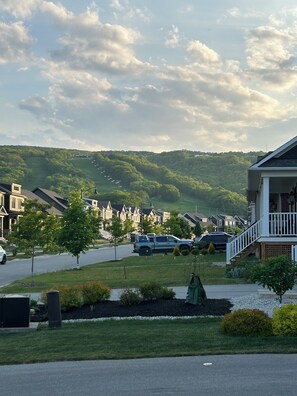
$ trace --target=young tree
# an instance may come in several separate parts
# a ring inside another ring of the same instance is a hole
[[[280,303],[282,303],[282,298],[286,291],[290,290],[294,287],[295,279],[297,272],[296,266],[288,257],[284,256],[280,256],[278,257],[273,257],[267,260],[265,264],[260,266],[256,266],[253,270],[251,276],[252,281],[261,285],[275,292],[279,299]]]
[[[171,216],[170,217],[163,225],[164,229],[170,234],[174,235],[179,238],[190,238],[191,234],[191,230],[189,224],[185,219],[178,217],[178,212],[173,211],[175,212],[171,212]]]
[[[59,245],[74,256],[76,257],[77,269],[79,269],[79,260],[80,254],[86,252],[91,244],[94,243],[95,239],[99,237],[99,228],[100,220],[97,212],[91,209],[86,209],[84,201],[82,199],[79,191],[70,193],[69,206],[64,212],[61,221],[61,229],[57,236],[57,241]]]
[[[195,225],[193,232],[194,233],[196,237],[200,237],[203,231],[201,225],[199,221],[197,221],[197,223]]]
[[[112,237],[112,241],[114,245],[115,253],[115,261],[117,261],[117,248],[119,241],[123,239],[123,238],[126,234],[135,230],[134,224],[132,220],[128,219],[127,219],[122,223],[119,217],[114,217],[111,224],[107,227],[107,229],[110,233]]]
[[[31,268],[32,286],[34,283],[34,266],[35,250],[37,246],[41,248],[45,251],[54,251],[58,250],[55,240],[56,233],[59,231],[60,223],[58,218],[54,215],[50,215],[48,212],[50,206],[45,204],[41,204],[34,200],[26,200],[24,203],[24,211],[18,222],[13,227],[13,229],[9,236],[9,242],[16,244],[19,248],[30,252],[31,256]]]

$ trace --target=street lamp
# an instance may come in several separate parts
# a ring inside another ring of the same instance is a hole
[[[90,189],[87,190],[87,191],[83,189],[80,190],[81,195],[81,199],[83,199],[83,193],[85,192],[89,193],[88,192],[92,190]],[[97,195],[97,190],[95,185],[94,189],[94,191],[92,186],[92,188],[94,195]]]

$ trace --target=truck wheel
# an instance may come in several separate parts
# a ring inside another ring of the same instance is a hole
[[[3,264],[3,266],[6,262],[6,255],[4,255],[2,259],[1,264]]]
[[[183,252],[181,251],[186,251],[186,249],[189,253],[190,251],[190,250],[188,246],[181,246],[180,251]]]
[[[145,247],[141,248],[139,252],[139,256],[147,256],[151,255],[151,249],[148,247]]]

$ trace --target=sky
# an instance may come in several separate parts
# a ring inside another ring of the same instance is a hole
[[[181,150],[206,151],[210,152],[274,150],[295,136],[297,129],[297,5],[295,0],[100,0],[93,1],[76,0],[0,0],[0,144],[69,148],[94,151],[107,150],[164,151]]]

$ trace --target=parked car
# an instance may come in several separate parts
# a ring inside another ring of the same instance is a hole
[[[210,243],[212,242],[214,246],[215,250],[226,250],[226,244],[228,241],[232,236],[232,235],[225,232],[213,232],[203,236],[197,241],[196,242],[196,246],[200,248],[201,249],[205,248],[207,249],[208,248]]]
[[[0,248],[0,264],[5,264],[6,262],[6,252],[2,247],[1,245]]]

